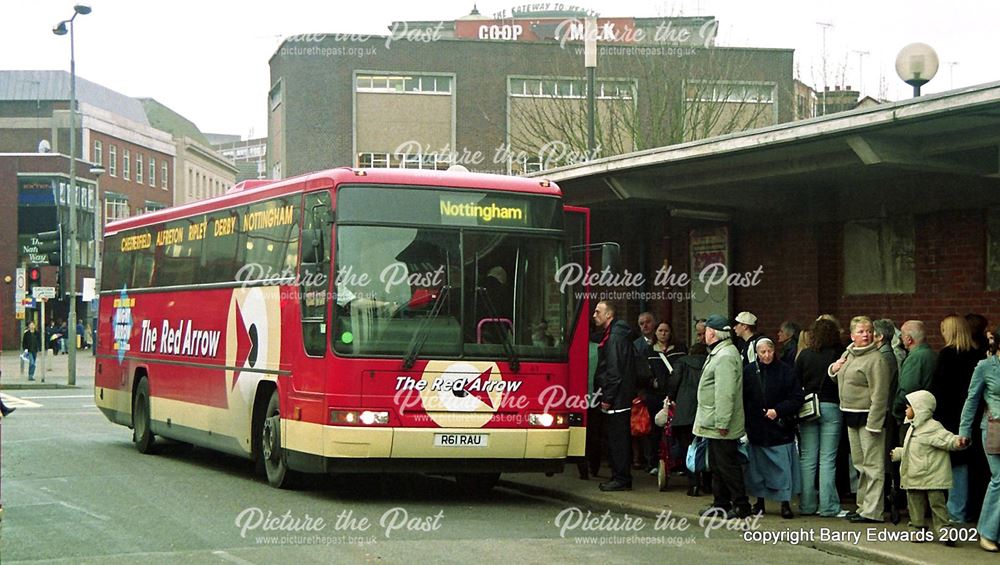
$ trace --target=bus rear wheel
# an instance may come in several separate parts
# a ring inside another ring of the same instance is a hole
[[[278,488],[291,488],[295,473],[288,468],[284,452],[281,446],[280,425],[280,404],[278,391],[274,389],[263,415],[263,423],[259,426],[260,434],[258,439],[259,445],[258,453],[262,461],[268,482],[272,486]]]
[[[151,431],[150,418],[150,413],[149,388],[147,379],[144,376],[137,385],[133,401],[133,440],[137,449],[140,453],[147,454],[152,453],[155,440],[155,437]]]

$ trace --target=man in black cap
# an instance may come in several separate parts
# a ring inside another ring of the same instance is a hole
[[[745,489],[739,450],[739,439],[744,436],[745,420],[743,405],[742,375],[743,371],[740,353],[731,341],[731,329],[725,317],[713,314],[706,321],[706,340],[709,352],[698,387],[698,406],[695,418],[694,435],[707,438],[709,443],[708,456],[713,476],[713,505],[702,513],[721,517],[748,517],[751,510]]]
[[[635,350],[631,341],[628,324],[615,318],[615,307],[606,301],[599,301],[593,313],[594,324],[604,332],[598,346],[598,358],[594,384],[600,389],[600,406],[604,416],[604,424],[607,435],[611,480],[598,486],[603,491],[631,490],[632,484],[630,465],[632,458],[630,421],[632,400],[635,395]]]

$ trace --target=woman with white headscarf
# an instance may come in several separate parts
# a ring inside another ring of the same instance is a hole
[[[745,481],[748,494],[758,497],[754,509],[756,513],[764,514],[764,499],[781,501],[781,517],[788,519],[793,517],[789,500],[801,491],[801,478],[798,453],[795,442],[795,419],[803,401],[803,390],[792,368],[776,357],[774,343],[769,338],[760,338],[756,344],[756,360],[745,368],[743,383],[747,433],[749,441],[749,457]]]

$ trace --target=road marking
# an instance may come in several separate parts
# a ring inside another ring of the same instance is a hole
[[[253,562],[248,561],[237,557],[230,554],[224,551],[218,550],[220,551],[213,551],[212,554],[217,556],[225,560],[242,565],[254,565]]]
[[[43,405],[25,399],[2,393],[0,393],[0,398],[7,407],[20,408],[24,407],[29,408],[37,408]]]
[[[45,502],[22,504],[17,504],[16,507],[27,507],[48,506],[57,505],[80,512],[97,519],[104,521],[110,520],[110,517],[95,513],[81,507],[77,506],[61,501],[55,501],[53,502]]]

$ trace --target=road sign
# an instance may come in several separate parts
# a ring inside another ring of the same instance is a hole
[[[32,290],[32,294],[34,298],[39,299],[54,299],[56,296],[56,291],[55,287],[34,287]]]
[[[26,268],[16,268],[15,285],[15,312],[18,316],[18,319],[23,319],[25,310],[23,302],[26,294]]]

